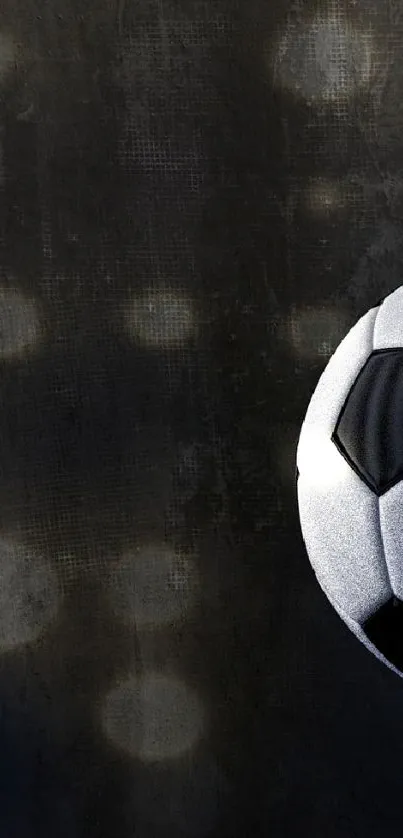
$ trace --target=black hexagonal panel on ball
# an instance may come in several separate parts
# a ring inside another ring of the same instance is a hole
[[[385,658],[401,671],[403,671],[403,648],[401,640],[403,625],[403,601],[394,595],[371,616],[367,619],[363,626],[364,631],[368,638]]]
[[[371,354],[356,379],[348,395],[341,412],[332,439],[340,451],[363,481],[378,495],[382,495],[403,476],[403,348],[378,350]]]

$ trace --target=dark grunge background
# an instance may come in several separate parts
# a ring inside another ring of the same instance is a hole
[[[294,449],[309,397],[331,353],[355,319],[401,283],[403,202],[403,5],[396,2],[292,3],[116,0],[3,0],[0,16],[0,399],[0,835],[4,838],[221,838],[321,836],[328,838],[381,836],[400,826],[400,770],[403,754],[402,684],[351,636],[319,591],[302,544],[295,501]]]

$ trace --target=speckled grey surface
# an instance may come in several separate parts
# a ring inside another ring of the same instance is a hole
[[[352,384],[372,351],[403,346],[403,287],[399,287],[378,306],[368,311],[348,333],[330,360],[314,392],[302,427],[297,450],[299,511],[303,536],[311,562],[321,586],[340,615],[363,643],[385,662],[385,658],[367,638],[361,627],[393,594],[401,597],[403,593],[403,541],[401,519],[403,496],[403,481],[398,483],[379,498],[352,469],[331,438],[339,415]]]
[[[403,538],[402,515],[403,489],[403,481],[399,481],[396,485],[391,488],[379,498],[379,507],[382,536],[384,551],[387,564],[390,582],[394,592],[399,598],[403,598]]]
[[[373,337],[373,350],[388,348],[403,347],[403,286],[397,289],[383,300],[382,304],[379,309],[374,326]]]

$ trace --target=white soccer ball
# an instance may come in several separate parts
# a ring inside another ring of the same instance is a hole
[[[319,583],[336,611],[358,638],[382,661],[403,677],[403,285],[365,314],[347,334],[325,368],[310,402],[300,435],[297,453],[297,487],[301,527],[308,554]]]

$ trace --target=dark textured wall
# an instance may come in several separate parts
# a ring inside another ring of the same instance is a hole
[[[306,3],[149,2],[126,0],[3,0],[0,15],[0,833],[3,838],[256,838],[381,836],[400,825],[400,769],[403,753],[402,685],[349,634],[316,585],[300,536],[294,487],[294,448],[310,394],[330,354],[355,319],[401,282],[403,201],[402,4]]]

